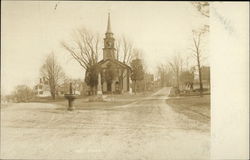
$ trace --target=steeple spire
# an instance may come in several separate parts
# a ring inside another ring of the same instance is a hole
[[[113,36],[113,34],[111,30],[110,15],[110,13],[108,13],[108,19],[107,30],[105,34],[104,43],[103,54],[103,58],[104,60],[109,59],[114,59],[115,57],[115,50],[114,46],[115,40]]]
[[[107,29],[106,33],[112,33],[111,29],[110,18],[110,13],[108,13],[108,20]]]

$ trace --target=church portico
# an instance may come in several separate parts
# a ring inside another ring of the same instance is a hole
[[[102,89],[103,93],[123,93],[129,91],[129,78],[130,68],[121,63],[122,62],[116,63],[118,62],[116,59],[116,61],[108,59],[106,60],[100,61],[98,64],[100,65],[101,81]]]

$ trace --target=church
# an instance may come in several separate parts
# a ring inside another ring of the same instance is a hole
[[[97,65],[100,70],[101,82],[101,87],[102,91],[104,94],[115,93],[119,94],[130,91],[130,80],[131,70],[130,66],[126,65],[126,64],[119,61],[116,53],[115,44],[115,40],[112,33],[111,29],[110,14],[108,16],[108,20],[107,29],[105,35],[104,41],[103,56],[103,60],[99,61]]]

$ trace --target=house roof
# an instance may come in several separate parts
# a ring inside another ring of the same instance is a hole
[[[103,64],[108,61],[113,62],[111,63],[116,63],[118,65],[124,67],[122,68],[127,68],[131,70],[131,67],[126,64],[119,61],[115,59],[105,59],[107,60],[102,60],[97,63],[99,65]]]

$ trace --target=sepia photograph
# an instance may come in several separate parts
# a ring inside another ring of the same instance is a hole
[[[229,148],[219,152],[218,147],[212,154],[212,147],[216,148],[215,144],[220,142],[218,131],[224,133],[216,128],[222,114],[217,112],[223,108],[218,102],[227,101],[226,97],[217,96],[222,85],[218,85],[220,76],[226,79],[222,82],[232,85],[223,74],[228,62],[237,58],[228,45],[229,51],[219,53],[217,40],[225,35],[229,35],[233,38],[225,38],[241,42],[239,46],[242,57],[237,61],[246,68],[250,61],[239,61],[248,56],[247,46],[248,20],[227,14],[232,6],[240,8],[238,13],[247,17],[249,10],[248,3],[232,4],[228,5],[222,2],[190,1],[169,2],[137,1],[24,1],[1,1],[1,148],[0,159],[74,159],[123,160],[146,159],[150,160],[181,159],[225,159],[229,157],[239,159],[246,159],[248,149],[246,144],[239,145],[239,151],[229,156],[226,152],[232,150]],[[245,135],[245,139],[239,142],[247,141],[247,121],[236,118],[239,122],[238,135]],[[249,112],[245,102],[241,108],[235,115]],[[248,94],[241,94],[240,87],[249,85],[244,81],[234,93],[239,93],[244,96]],[[242,75],[246,76],[249,72],[245,68],[238,78]],[[222,59],[225,55],[230,58]],[[230,108],[224,103],[225,108]],[[242,32],[238,32],[239,27]],[[244,40],[239,41],[239,37]],[[246,101],[241,99],[242,103]]]

